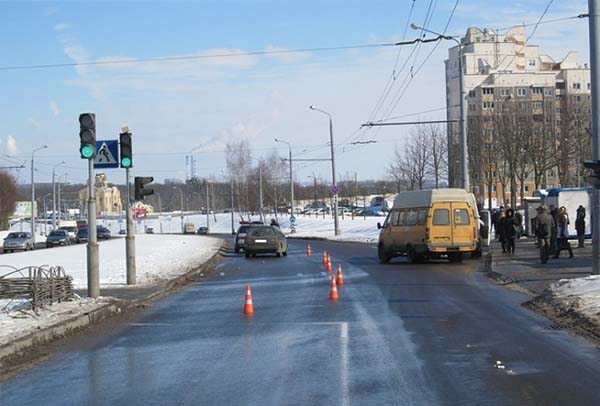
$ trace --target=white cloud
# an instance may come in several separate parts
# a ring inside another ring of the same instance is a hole
[[[306,52],[286,52],[290,50],[284,47],[280,47],[272,45],[270,45],[265,48],[265,51],[274,53],[268,55],[268,57],[279,62],[287,64],[295,63],[303,61],[310,57],[310,53]]]
[[[69,24],[62,22],[60,23],[59,23],[54,26],[54,30],[58,32],[61,32],[69,28],[70,26]]]
[[[5,151],[6,149],[6,154],[10,156],[16,156],[18,151],[17,146],[17,142],[13,135],[9,134],[7,137]]]
[[[34,129],[38,129],[42,126],[41,125],[38,120],[34,119],[36,118],[31,118],[29,120],[31,125]]]
[[[55,117],[59,115],[60,114],[60,110],[56,102],[52,100],[49,103],[49,107]]]

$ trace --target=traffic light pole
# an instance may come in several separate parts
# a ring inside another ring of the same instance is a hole
[[[599,133],[600,117],[600,73],[599,69],[600,59],[600,26],[600,0],[588,0],[589,14],[590,57],[591,73],[591,86],[592,108],[591,112],[592,120],[592,159],[597,161],[600,160],[600,137]],[[594,187],[592,191],[592,211],[591,216],[592,234],[592,273],[597,275],[600,274],[600,189]]]
[[[135,238],[133,230],[133,219],[131,205],[130,180],[130,169],[126,167],[126,245],[126,267],[127,285],[136,285],[136,272],[135,249]]]
[[[210,233],[210,203],[209,190],[209,186],[208,179],[206,179],[206,215],[207,229],[207,233]]]
[[[94,158],[88,160],[88,170],[89,174],[88,185],[88,234],[87,257],[88,296],[92,298],[96,298],[100,296],[99,285],[99,253],[97,240],[96,217],[95,179],[94,178]]]

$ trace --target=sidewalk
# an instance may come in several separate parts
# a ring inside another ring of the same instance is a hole
[[[579,249],[573,248],[574,258],[568,259],[568,252],[563,251],[560,258],[556,259],[550,258],[546,264],[541,264],[539,250],[535,247],[533,239],[523,238],[515,242],[515,255],[503,254],[500,243],[494,241],[491,246],[492,258],[492,271],[502,275],[505,280],[515,283],[535,295],[539,295],[553,283],[563,279],[583,278],[591,274],[592,253],[591,241],[587,240],[585,248]],[[570,245],[574,247],[578,244],[573,240]]]

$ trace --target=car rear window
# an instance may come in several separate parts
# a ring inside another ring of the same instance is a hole
[[[454,212],[454,224],[457,225],[469,225],[470,223],[470,218],[467,210],[465,209],[455,209]]]
[[[23,233],[11,233],[6,237],[9,238],[27,238],[27,234]]]
[[[450,223],[449,214],[449,210],[447,209],[436,209],[435,211],[434,209],[433,220],[433,225],[449,225]]]
[[[250,227],[248,226],[240,226],[238,230],[238,233],[247,233],[247,232]]]
[[[248,235],[251,236],[249,235],[256,237],[265,237],[277,235],[276,234],[272,227],[255,227],[248,231]]]
[[[66,234],[66,232],[64,231],[53,231],[48,235],[51,236],[65,236]]]

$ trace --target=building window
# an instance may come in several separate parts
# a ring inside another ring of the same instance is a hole
[[[471,103],[469,105],[469,111],[475,111],[476,109],[476,108],[475,104]]]
[[[533,102],[533,108],[536,109],[541,109],[543,106],[542,102]]]
[[[536,60],[534,59],[530,59],[528,60],[528,64],[531,68],[532,67],[536,66]]]
[[[482,105],[483,109],[493,109],[494,107],[494,102],[487,101],[482,103],[484,104]]]
[[[575,98],[577,102],[580,102],[581,100],[581,96],[577,95]]]
[[[510,89],[501,89],[501,95],[504,96],[510,96],[511,94]]]
[[[559,114],[560,114],[562,110],[560,109],[562,108],[558,107],[556,109],[556,113]]]
[[[517,95],[522,97],[527,95],[527,89],[525,88],[517,88]]]
[[[494,93],[494,88],[488,87],[482,88],[483,94],[488,95],[493,95]]]
[[[470,96],[468,97],[474,98],[475,96],[475,90],[470,90],[468,94]]]
[[[581,84],[577,82],[575,83],[573,83],[573,89],[581,89]]]
[[[529,192],[529,186],[527,185],[524,186],[524,191],[527,192]]]
[[[553,89],[551,88],[545,88],[544,91],[544,95],[547,96],[553,96],[554,94]]]
[[[557,82],[556,85],[556,89],[563,90],[565,89],[565,83],[563,82]]]
[[[533,115],[532,118],[534,122],[542,122],[543,120],[543,115]]]
[[[588,82],[587,85],[587,89],[590,90],[591,90],[591,83]]]
[[[532,92],[534,94],[543,94],[543,88],[541,87],[533,87]]]

